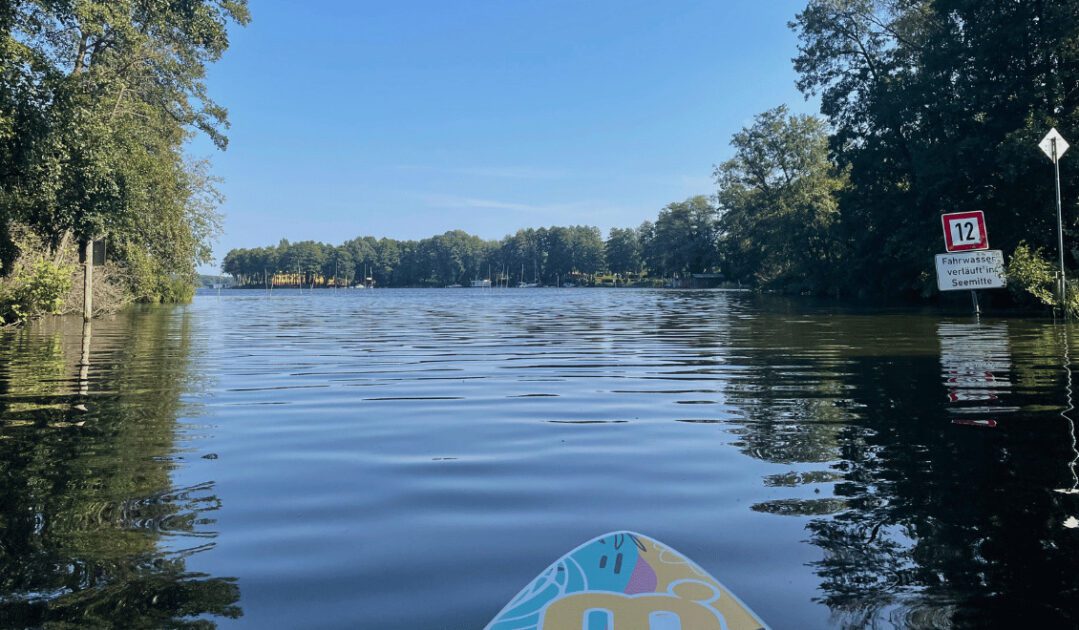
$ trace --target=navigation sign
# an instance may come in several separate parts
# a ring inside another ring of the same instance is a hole
[[[1055,128],[1052,128],[1041,141],[1038,147],[1055,163],[1067,151],[1070,145],[1066,142],[1062,136]]]
[[[956,252],[988,249],[988,242],[983,211],[973,211],[971,212],[952,213],[942,215],[942,222],[946,247],[947,252]]]
[[[1059,165],[1059,159],[1070,146],[1055,128],[1052,128],[1039,144],[1040,149],[1053,161],[1055,177],[1055,191],[1058,226],[1058,248],[1060,267],[1060,272],[1057,278],[1060,303],[1065,305],[1066,299],[1066,276],[1064,260],[1064,249],[1062,223],[1062,210]]]
[[[939,291],[987,289],[1007,287],[1004,269],[1004,258],[1001,250],[982,251],[939,254],[935,256],[938,285]]]
[[[103,237],[102,239],[96,239],[92,241],[92,263],[96,266],[103,266],[106,262],[106,241]],[[86,264],[86,251],[80,247],[79,250],[79,264]]]

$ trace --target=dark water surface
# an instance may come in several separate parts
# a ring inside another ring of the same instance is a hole
[[[479,628],[555,557],[602,532],[630,528],[655,537],[701,563],[776,628],[882,625],[965,627],[1016,621],[1024,627],[1079,625],[1079,499],[1074,438],[1067,339],[1079,333],[1048,321],[955,317],[913,312],[870,313],[730,292],[539,290],[231,292],[199,295],[191,306],[137,310],[94,322],[88,338],[80,320],[52,320],[0,334],[0,627],[66,622],[79,626],[162,627],[208,624],[260,627]]]

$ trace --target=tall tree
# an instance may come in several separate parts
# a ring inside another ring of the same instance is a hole
[[[1051,167],[1035,146],[1052,125],[1072,135],[1079,132],[1079,5],[1071,0],[1041,0],[1026,2],[985,2],[981,0],[812,0],[792,24],[801,42],[795,64],[803,92],[820,95],[822,112],[835,128],[833,147],[841,165],[850,167],[851,187],[841,202],[841,225],[852,252],[844,267],[864,285],[881,290],[926,293],[932,290],[931,255],[942,249],[938,215],[944,211],[985,209],[993,245],[1008,250],[1022,240],[1056,249]],[[1075,197],[1065,198],[1066,238],[1074,243],[1079,206]],[[1062,169],[1065,191],[1079,186],[1079,170]]]
[[[637,231],[633,228],[612,228],[605,243],[605,255],[609,271],[619,274],[634,273],[640,271],[642,263],[640,238]]]
[[[650,273],[660,276],[684,275],[691,273],[709,272],[715,269],[718,263],[716,210],[705,196],[694,196],[682,202],[671,203],[660,212],[654,225],[650,227],[645,254]]]
[[[55,248],[63,248],[71,239],[83,241],[109,234],[115,252],[129,265],[136,292],[151,292],[154,279],[175,273],[192,275],[195,263],[208,260],[207,238],[216,229],[215,195],[204,167],[184,162],[183,144],[193,131],[204,131],[221,148],[225,147],[226,112],[208,95],[204,82],[206,65],[218,59],[228,45],[228,25],[249,21],[245,0],[188,0],[181,2],[148,2],[144,0],[11,0],[0,12],[0,152],[5,158],[0,177],[0,207],[7,208],[0,221],[20,221],[32,227]]]
[[[715,169],[721,218],[722,246],[727,272],[734,278],[751,281],[761,286],[816,292],[824,291],[834,283],[843,252],[834,231],[839,212],[837,195],[846,187],[846,175],[834,166],[829,155],[829,139],[825,124],[817,117],[791,114],[782,106],[758,115],[752,124],[732,136],[735,156]]]

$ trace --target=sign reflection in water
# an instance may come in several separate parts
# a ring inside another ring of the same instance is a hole
[[[953,424],[979,426],[991,428],[996,427],[999,415],[1017,412],[1017,407],[1004,405],[1001,401],[1001,395],[1011,389],[1009,374],[1012,365],[1006,324],[954,323],[941,323],[938,327],[938,336],[940,341],[941,363],[945,385],[948,391],[949,412],[955,416],[952,420]]]

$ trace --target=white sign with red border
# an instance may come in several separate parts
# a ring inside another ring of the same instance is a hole
[[[983,211],[972,211],[968,212],[952,213],[942,215],[942,222],[947,253],[977,250],[985,250],[989,248],[984,216]]]

